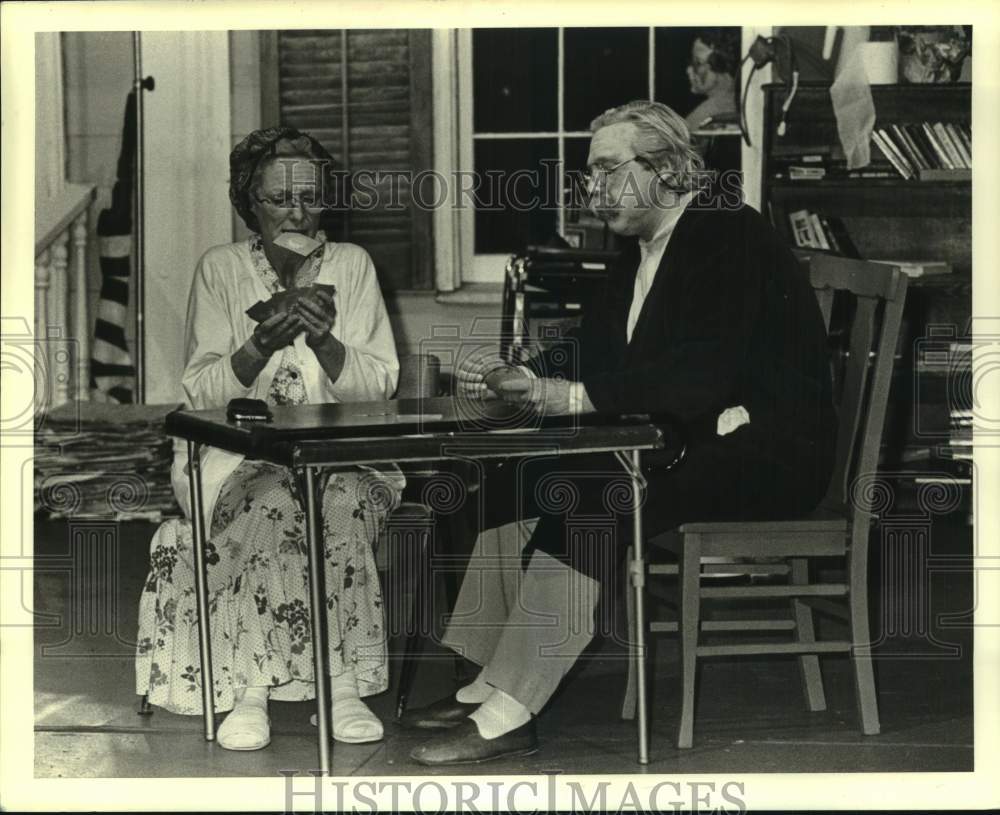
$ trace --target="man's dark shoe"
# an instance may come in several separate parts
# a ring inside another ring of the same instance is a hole
[[[398,721],[401,726],[407,728],[433,730],[449,729],[458,725],[471,713],[479,707],[481,703],[461,703],[453,694],[425,707],[405,711]]]
[[[466,718],[451,730],[435,737],[411,752],[411,758],[421,764],[429,766],[476,764],[507,757],[527,756],[538,752],[537,732],[534,719],[514,730],[496,738],[487,740],[480,735],[477,725],[473,720]]]

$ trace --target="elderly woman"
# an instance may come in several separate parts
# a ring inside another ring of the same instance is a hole
[[[223,406],[235,397],[259,398],[273,405],[390,399],[397,385],[398,363],[388,317],[369,254],[354,244],[328,242],[319,228],[325,194],[329,196],[335,176],[333,159],[314,138],[287,127],[254,131],[231,152],[230,201],[252,232],[247,240],[210,249],[197,265],[187,319],[187,361],[182,380],[188,406],[197,409]],[[226,749],[255,750],[269,744],[268,700],[297,701],[315,698],[302,504],[292,474],[283,468],[207,447],[202,453],[215,702],[218,711],[231,711],[219,728],[218,741]],[[387,689],[387,654],[382,599],[371,548],[404,483],[398,468],[377,471],[369,469],[332,473],[323,493],[322,506],[334,739],[354,743],[380,740],[383,726],[360,698]],[[154,704],[181,714],[201,714],[197,619],[189,523],[163,524],[151,544],[151,570],[141,599],[137,664],[137,691]],[[254,303],[295,287],[306,290],[292,307],[257,324],[245,313]],[[178,448],[173,473],[175,493],[190,518],[186,450]],[[285,233],[308,246],[303,236],[321,241],[306,257],[283,247]]]

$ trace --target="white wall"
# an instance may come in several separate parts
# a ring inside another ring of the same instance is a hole
[[[231,103],[231,143],[233,147],[254,130],[260,127],[261,117],[260,94],[261,89],[260,72],[260,35],[258,31],[229,31],[229,48]],[[242,240],[248,236],[249,232],[239,215],[232,209],[233,240]]]
[[[228,198],[228,159],[231,135],[228,33],[222,32],[144,32],[142,36],[143,74],[155,77],[155,91],[145,94],[145,318],[146,402],[155,404],[180,400],[180,377],[184,362],[183,335],[188,295],[196,262],[208,248],[232,240],[231,207]]]
[[[35,120],[36,124],[35,141],[35,193],[38,206],[42,207],[48,201],[57,199],[62,191],[65,181],[64,153],[65,149],[63,88],[62,81],[63,65],[60,35],[54,31],[35,34]]]
[[[66,32],[62,34],[65,84],[65,113],[67,156],[66,176],[70,182],[95,184],[97,188],[88,228],[88,298],[91,326],[95,318],[100,285],[99,250],[96,231],[98,213],[109,206],[121,147],[125,105],[134,78],[132,40],[131,32]],[[130,349],[134,348],[135,325],[134,308],[134,284],[131,280],[130,300],[125,332]]]
[[[745,105],[747,124],[752,146],[748,146],[742,141],[741,167],[744,177],[743,187],[747,205],[761,211],[763,156],[763,131],[764,97],[762,86],[771,81],[772,69],[770,65],[756,72],[747,93]],[[747,53],[757,36],[770,37],[773,33],[773,26],[764,27],[743,27],[741,50],[743,54]],[[751,67],[749,63],[742,68],[744,72],[749,71]]]

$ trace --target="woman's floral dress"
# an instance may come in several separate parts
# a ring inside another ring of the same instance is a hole
[[[309,609],[304,510],[291,471],[263,462],[244,460],[224,483],[212,515],[207,548],[209,602],[215,706],[219,712],[233,708],[235,687],[269,686],[272,700],[299,701],[314,698],[313,657]],[[372,550],[389,514],[398,504],[402,481],[371,469],[331,473],[322,498],[322,528],[325,562],[329,673],[335,676],[349,668],[355,671],[361,696],[379,693],[388,687],[387,652],[383,603]],[[150,570],[140,603],[137,661],[137,692],[148,694],[149,702],[178,714],[202,714],[202,702],[191,526],[186,520],[163,523],[151,542]],[[306,399],[297,352],[291,345],[285,349],[268,398],[273,405],[302,404]],[[278,278],[268,262],[258,236],[250,245],[255,268],[273,293],[281,289]],[[320,258],[298,272],[297,285],[309,285],[317,275]]]

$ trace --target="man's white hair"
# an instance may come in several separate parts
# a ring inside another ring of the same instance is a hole
[[[691,191],[699,188],[697,175],[704,167],[703,159],[692,146],[688,129],[684,119],[665,104],[644,100],[636,100],[608,110],[593,120],[590,125],[591,133],[616,123],[633,123],[636,127],[636,134],[633,146],[636,154],[656,170],[671,189],[678,191]]]

